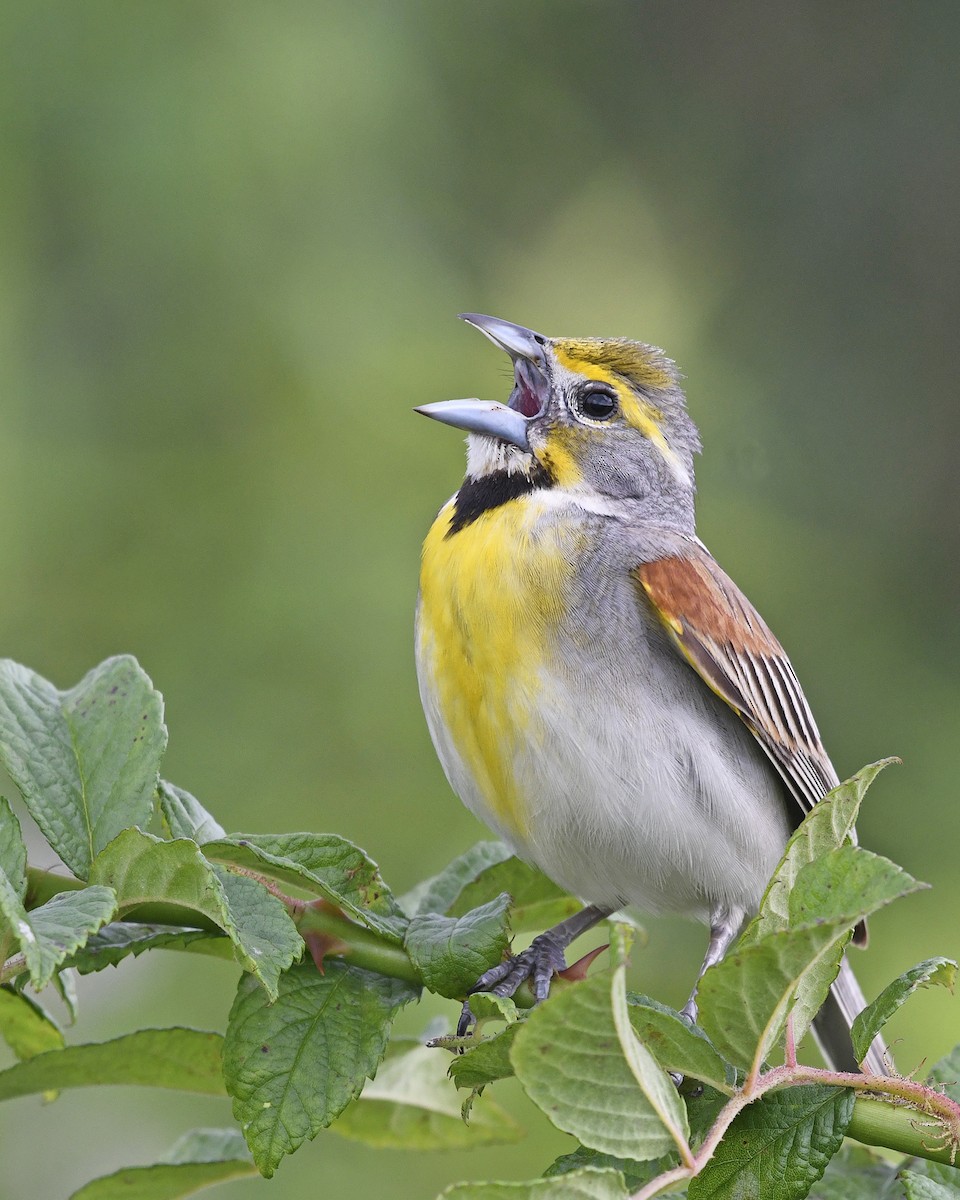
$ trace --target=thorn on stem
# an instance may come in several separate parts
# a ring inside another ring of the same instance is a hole
[[[331,954],[337,955],[345,953],[350,949],[349,945],[335,936],[315,931],[308,931],[302,934],[305,943],[318,970],[321,975],[325,974],[324,961],[326,955]]]
[[[557,972],[557,977],[569,982],[578,982],[586,978],[589,967],[601,953],[609,948],[609,943],[597,947],[563,970]]]

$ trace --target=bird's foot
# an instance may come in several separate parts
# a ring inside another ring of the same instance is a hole
[[[553,930],[549,930],[536,937],[527,949],[495,966],[482,974],[470,992],[489,992],[502,997],[512,997],[523,983],[529,980],[536,1003],[546,998],[549,992],[553,975],[567,969],[564,953],[567,942]],[[466,1036],[476,1020],[469,1006],[469,998],[464,1002],[457,1028],[457,1037]]]
[[[696,1024],[697,1015],[696,990],[689,998],[684,1007],[680,1010],[679,1015],[685,1022],[691,1026]],[[682,1073],[670,1071],[668,1074],[678,1091],[682,1089],[685,1078]]]

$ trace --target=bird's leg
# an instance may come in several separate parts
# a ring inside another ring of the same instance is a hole
[[[733,916],[724,910],[715,912],[711,915],[710,936],[707,949],[693,991],[680,1013],[692,1023],[696,1023],[698,1013],[697,1004],[697,992],[700,981],[707,969],[720,961],[737,935],[742,924],[742,914]]]
[[[468,993],[487,991],[503,997],[513,996],[524,981],[530,978],[535,1001],[540,1003],[548,994],[553,974],[566,968],[564,951],[576,938],[610,915],[613,910],[590,905],[536,937],[527,949],[495,966],[482,974]],[[465,1036],[475,1020],[467,999],[463,1006],[457,1029],[457,1036]]]

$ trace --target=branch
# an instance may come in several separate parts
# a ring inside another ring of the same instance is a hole
[[[679,1179],[691,1178],[703,1168],[736,1116],[761,1094],[791,1086],[825,1084],[871,1093],[857,1098],[847,1136],[860,1142],[954,1165],[960,1143],[960,1106],[938,1089],[907,1079],[828,1071],[790,1063],[765,1073],[726,1103],[690,1167],[679,1167],[651,1181],[633,1199],[648,1200]],[[284,895],[271,880],[254,875],[285,904],[322,970],[323,955],[335,955],[356,966],[423,987],[423,978],[403,948],[351,920],[333,904],[323,901],[308,903]],[[130,910],[122,920],[224,933],[215,923],[195,911],[175,904],[153,903]],[[72,877],[28,866],[27,909],[37,908],[58,893],[83,889],[85,884]],[[0,967],[0,981],[7,982],[26,969],[21,955],[16,955]],[[532,997],[517,996],[522,1006],[532,1002]]]
[[[857,1097],[852,1119],[845,1136],[867,1145],[880,1146],[909,1155],[955,1166],[956,1149],[948,1144],[937,1146],[929,1145],[927,1139],[943,1142],[942,1135],[937,1132],[940,1122],[933,1128],[928,1127],[934,1123],[922,1121],[920,1113],[908,1107],[891,1105],[876,1099]],[[927,1127],[926,1138],[923,1131]]]
[[[353,965],[423,987],[423,979],[403,948],[383,938],[375,932],[352,921],[333,905],[323,901],[312,904],[283,895],[273,882],[242,869],[241,874],[252,875],[284,903],[307,944],[313,936],[328,941],[327,954],[335,954]],[[192,909],[165,903],[152,903],[138,906],[125,913],[119,920],[203,930],[218,934],[224,933],[213,921]],[[86,885],[77,879],[28,866],[27,910],[37,908],[57,894],[81,889]],[[8,979],[20,973],[25,967],[11,959],[0,970]]]
[[[787,1063],[766,1072],[731,1098],[721,1110],[696,1154],[692,1165],[674,1168],[653,1179],[632,1196],[630,1200],[650,1200],[678,1182],[695,1177],[706,1166],[736,1117],[751,1103],[764,1094],[789,1087],[815,1084],[849,1088],[872,1095],[856,1098],[852,1120],[844,1135],[869,1145],[875,1145],[955,1166],[960,1142],[960,1105],[938,1089],[900,1076],[885,1076],[835,1071]]]
[[[384,939],[374,931],[361,926],[352,921],[331,903],[321,900],[307,904],[293,899],[290,911],[299,931],[309,946],[312,939],[320,939],[326,954],[333,954],[356,966],[423,987],[423,979],[404,949]],[[322,970],[322,952],[317,967]]]

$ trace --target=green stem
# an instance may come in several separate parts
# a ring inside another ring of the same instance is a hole
[[[855,1115],[860,1105],[860,1125],[851,1124],[845,1135],[860,1141],[857,1129],[862,1128],[872,1136],[881,1136],[888,1130],[892,1139],[866,1142],[936,1161],[950,1162],[960,1142],[960,1105],[936,1088],[899,1076],[883,1076],[827,1070],[797,1065],[774,1068],[764,1074],[751,1092],[743,1091],[725,1107],[697,1155],[706,1161],[737,1113],[760,1095],[792,1086],[813,1085],[831,1085],[887,1096],[887,1100],[858,1096],[854,1106]],[[928,1143],[938,1141],[942,1144],[932,1149]],[[887,1115],[882,1119],[877,1115],[881,1108]]]
[[[376,933],[353,922],[331,904],[306,904],[293,916],[301,935],[305,936],[312,934],[331,941],[331,947],[327,952],[359,967],[422,987],[423,981],[418,971],[403,948],[385,940]]]
[[[23,954],[17,954],[3,962],[0,966],[0,984],[4,984],[14,979],[27,970],[26,960]]]
[[[929,1146],[928,1139],[937,1140],[936,1127],[924,1129],[924,1122],[921,1114],[910,1108],[893,1106],[878,1100],[860,1097],[855,1102],[852,1120],[846,1131],[846,1136],[867,1145],[879,1146],[914,1156],[953,1165],[954,1151],[948,1146]]]
[[[354,965],[419,986],[423,984],[422,978],[403,948],[387,941],[375,932],[352,921],[331,904],[312,905],[282,897],[302,934],[314,934],[336,941],[336,946],[327,951]],[[206,930],[217,933],[223,932],[213,921],[192,909],[166,903],[152,903],[139,906],[124,913],[121,920]],[[86,885],[77,879],[28,866],[27,909],[37,908],[58,893],[82,889]]]

